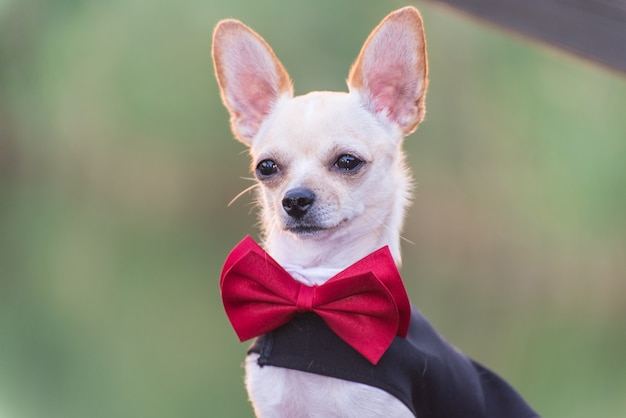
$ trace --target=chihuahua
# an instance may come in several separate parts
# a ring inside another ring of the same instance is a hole
[[[368,37],[348,76],[349,93],[318,91],[294,98],[290,77],[269,46],[259,35],[239,21],[230,19],[219,22],[213,36],[213,59],[222,99],[230,114],[231,127],[235,137],[249,148],[258,188],[265,251],[296,280],[307,286],[319,286],[344,269],[382,247],[387,247],[396,265],[400,265],[400,235],[412,185],[401,146],[404,137],[414,132],[424,118],[428,73],[425,39],[421,15],[414,7],[406,7],[388,15]],[[385,383],[372,385],[368,378],[353,377],[371,375],[378,366],[370,364],[367,372],[351,371],[336,375],[321,366],[319,374],[306,367],[280,367],[261,361],[264,349],[250,350],[245,363],[247,389],[257,417],[423,417],[536,416],[511,389],[519,415],[508,410],[501,415],[485,399],[487,390],[477,376],[486,374],[499,382],[499,378],[446,344],[413,308],[409,337],[419,325],[417,340],[424,341],[430,337],[443,347],[435,357],[421,361],[418,373],[406,381],[415,381],[427,376],[435,376],[407,391],[421,392],[404,396]],[[438,363],[449,374],[450,379],[437,377]],[[320,357],[332,357],[337,351],[321,351]],[[477,406],[467,407],[465,400],[469,395]],[[395,365],[400,372],[388,375],[401,374],[409,365]],[[400,355],[415,363],[416,354]],[[461,358],[447,361],[446,356]],[[340,360],[341,365],[353,362]]]

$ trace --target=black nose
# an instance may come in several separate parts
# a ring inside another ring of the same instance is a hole
[[[283,208],[289,216],[298,219],[304,216],[308,210],[313,204],[316,197],[313,191],[309,189],[300,187],[288,191],[282,201]]]

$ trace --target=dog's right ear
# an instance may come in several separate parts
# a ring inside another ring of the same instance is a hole
[[[289,76],[267,43],[254,31],[239,21],[228,19],[218,22],[213,35],[213,61],[222,99],[230,114],[231,126],[235,137],[246,145],[250,146],[262,123],[272,110],[277,101],[284,95],[293,97],[293,89]]]

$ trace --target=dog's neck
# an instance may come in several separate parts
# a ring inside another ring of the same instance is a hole
[[[302,238],[276,228],[269,228],[265,233],[264,245],[267,252],[297,280],[308,285],[318,285],[322,284],[339,272],[375,251],[387,245],[398,267],[401,263],[400,246],[400,230],[403,218],[405,204],[395,205],[395,209],[383,224],[369,228],[359,236],[338,234],[318,238],[314,237]]]

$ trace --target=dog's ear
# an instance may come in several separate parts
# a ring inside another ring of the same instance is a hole
[[[291,81],[287,73],[267,43],[255,32],[239,21],[229,19],[220,21],[216,27],[213,36],[213,48],[212,52],[216,75],[224,104],[230,112],[231,124],[235,137],[245,144],[250,146],[263,121],[269,114],[280,97],[284,95],[293,96],[293,91]]]
[[[421,17],[417,9],[409,6],[391,13],[375,28],[366,41],[349,74],[348,83],[351,92],[357,91],[362,97],[366,107],[375,114],[384,114],[389,122],[398,126],[405,136],[414,131],[425,115],[425,99],[428,80],[428,70],[425,39]]]

